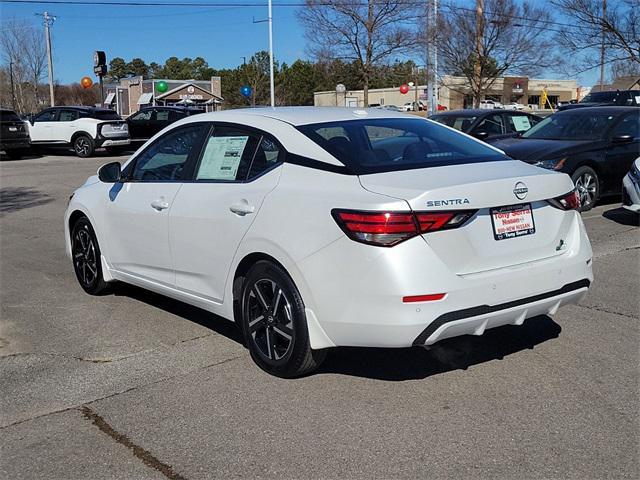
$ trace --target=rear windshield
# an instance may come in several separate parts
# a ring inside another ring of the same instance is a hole
[[[356,175],[440,166],[508,160],[509,158],[493,149],[463,135],[435,123],[420,119],[389,118],[391,119],[372,119],[352,120],[300,126],[299,130],[343,163]]]
[[[121,118],[115,111],[107,110],[96,110],[94,113],[94,118],[101,120],[121,120]]]
[[[19,117],[15,112],[11,111],[5,111],[0,111],[0,121],[4,122],[7,121],[22,121]]]

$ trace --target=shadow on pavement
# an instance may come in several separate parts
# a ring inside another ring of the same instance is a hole
[[[343,347],[331,351],[318,373],[333,373],[391,381],[422,379],[438,374],[456,370],[465,369],[478,364],[501,359],[511,354],[534,347],[551,339],[558,337],[562,328],[548,316],[540,316],[528,320],[521,326],[505,326],[488,330],[481,336],[465,336],[444,340],[433,345],[429,350],[419,347],[399,349],[351,348]]]
[[[50,196],[35,189],[28,187],[6,187],[0,189],[0,215],[46,204],[54,200]]]
[[[465,336],[444,340],[435,344],[428,350],[420,347],[396,349],[341,347],[330,350],[326,360],[317,372],[311,375],[332,373],[383,380],[394,381],[421,379],[438,374],[467,368],[478,364],[501,359],[511,354],[534,347],[560,335],[561,327],[548,316],[540,316],[528,320],[521,326],[506,326],[487,330],[483,336]],[[114,294],[129,297],[201,325],[240,344],[244,344],[241,334],[235,323],[201,309],[134,286],[120,283],[114,286]]]
[[[610,209],[603,212],[603,217],[622,225],[633,226],[640,226],[640,216],[636,213],[632,212],[621,207]]]
[[[153,307],[159,308],[167,312],[178,316],[207,328],[240,344],[244,344],[241,333],[235,323],[202,309],[129,284],[119,282],[114,285],[113,293],[117,296],[125,296],[145,303]]]

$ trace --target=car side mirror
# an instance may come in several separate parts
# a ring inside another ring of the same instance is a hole
[[[487,139],[489,137],[489,133],[487,131],[481,130],[473,133],[473,136],[478,139],[483,140]]]
[[[612,143],[615,144],[623,144],[630,143],[634,140],[634,136],[630,134],[621,134],[614,136],[612,139]]]
[[[98,177],[101,182],[106,183],[115,183],[119,181],[121,177],[121,164],[118,162],[113,162],[103,165],[98,171]]]

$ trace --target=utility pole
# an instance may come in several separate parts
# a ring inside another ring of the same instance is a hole
[[[601,39],[600,62],[600,91],[602,91],[604,86],[605,64],[605,31],[606,9],[606,0],[603,0],[602,10],[601,29]]]
[[[15,112],[15,93],[14,89],[13,68],[13,62],[11,61],[9,62],[10,78],[11,94],[12,108]]]
[[[271,107],[275,107],[274,77],[274,73],[273,50],[273,37],[272,26],[273,22],[272,15],[272,0],[268,0],[268,15],[269,37],[269,48],[270,70],[270,93]]]
[[[476,90],[478,94],[477,98],[474,98],[474,107],[478,109],[480,100],[481,72],[481,59],[484,31],[484,0],[476,0],[476,55],[474,69],[474,80],[476,83]]]
[[[433,73],[432,89],[430,93],[430,106],[429,111],[430,115],[437,113],[438,97],[438,55],[437,40],[434,39],[433,52],[432,75]],[[433,0],[433,25],[435,30],[437,31],[438,14],[438,0]]]
[[[50,105],[53,106],[55,105],[54,91],[54,75],[53,71],[52,50],[51,43],[50,28],[51,24],[55,21],[56,17],[50,16],[48,12],[45,11],[43,14],[36,14],[42,16],[44,20],[44,24],[46,41],[47,45],[48,65],[48,75],[50,94]]]

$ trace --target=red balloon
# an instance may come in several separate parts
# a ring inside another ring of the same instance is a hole
[[[80,82],[81,86],[86,89],[91,88],[91,87],[93,84],[93,83],[92,79],[86,76],[82,78]]]
[[[402,84],[399,89],[401,94],[406,94],[408,93],[410,89],[408,85],[406,84]]]

